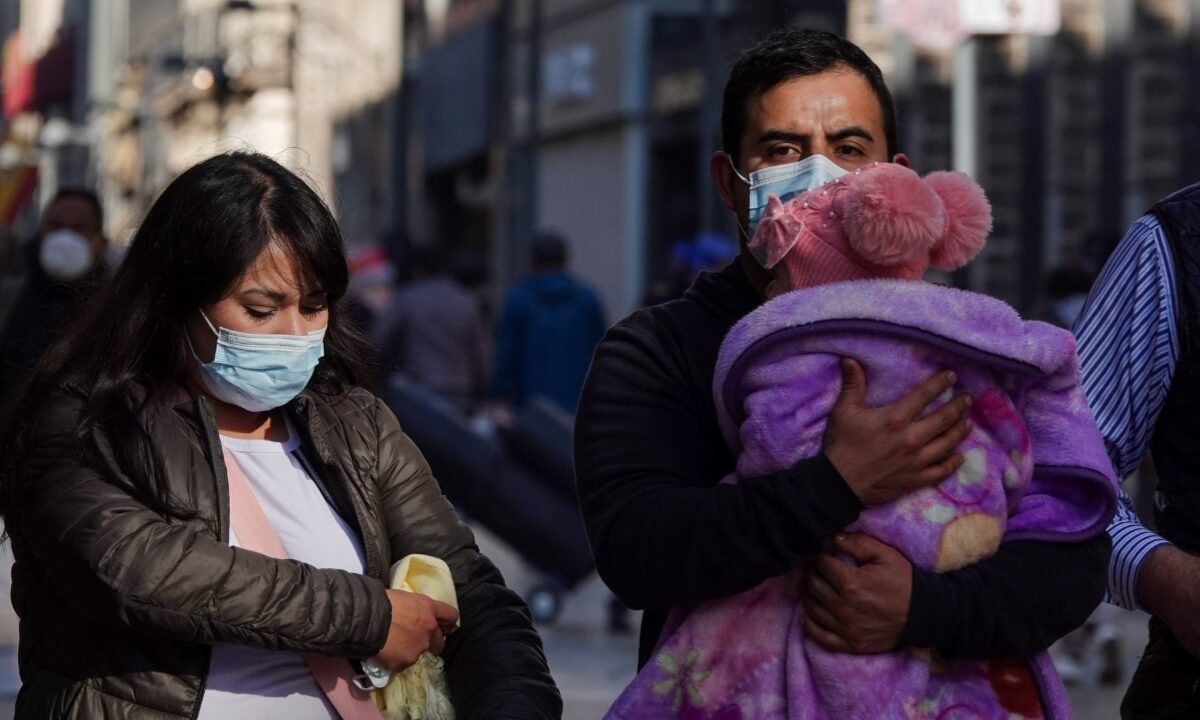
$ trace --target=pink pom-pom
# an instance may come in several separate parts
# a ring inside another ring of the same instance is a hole
[[[990,205],[982,188],[963,172],[939,171],[926,176],[925,181],[941,198],[946,210],[946,227],[939,242],[934,246],[930,258],[930,263],[934,268],[945,271],[952,271],[964,266],[981,251],[992,228],[992,218]]]
[[[941,236],[946,221],[942,202],[934,191],[923,182],[915,172],[899,164],[881,163],[864,169],[855,176],[842,198],[837,214],[841,216],[847,243],[861,257],[872,264],[885,267],[905,264],[928,253]]]

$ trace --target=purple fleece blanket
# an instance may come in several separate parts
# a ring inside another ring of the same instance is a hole
[[[966,458],[960,470],[939,485],[865,511],[849,529],[867,533],[901,550],[916,566],[936,572],[957,569],[993,554],[1002,542],[1030,539],[1072,541],[1103,532],[1115,509],[1115,485],[1109,461],[1081,389],[1072,335],[1047,324],[1023,321],[1008,305],[986,296],[918,282],[871,280],[827,285],[785,294],[746,317],[724,339],[713,388],[725,438],[738,455],[735,480],[745,480],[787,468],[819,451],[827,417],[841,387],[839,357],[857,357],[867,372],[869,406],[891,403],[938,370],[953,369],[959,378],[954,392],[971,394],[973,431],[959,448]],[[806,638],[798,620],[803,611],[795,572],[768,581],[738,596],[674,611],[654,656],[610,709],[608,718],[710,718],[714,720],[956,720],[1038,718],[1064,720],[1073,717],[1064,690],[1045,652],[1027,658],[995,658],[982,662],[946,662],[929,649],[907,649],[868,657],[828,652]]]

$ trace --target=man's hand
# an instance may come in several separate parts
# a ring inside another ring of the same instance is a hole
[[[428,651],[440,656],[445,647],[445,635],[453,631],[459,615],[454,607],[420,594],[388,589],[387,594],[393,611],[386,643],[374,660],[392,672],[398,672],[414,664],[424,652]]]
[[[1172,545],[1163,545],[1154,549],[1142,564],[1137,581],[1138,601],[1143,607],[1166,623],[1178,640],[1193,656],[1200,658],[1200,557],[1192,555]]]
[[[801,597],[805,610],[801,622],[806,635],[830,651],[861,654],[874,654],[894,650],[907,623],[912,587],[912,568],[907,559],[892,547],[866,535],[854,533],[835,537],[834,550],[853,559],[853,564],[834,556],[823,554],[815,556],[805,566],[802,574]]]
[[[854,360],[842,359],[843,389],[831,412],[823,444],[825,454],[863,504],[869,506],[885,503],[919,488],[936,484],[954,472],[962,464],[962,457],[954,451],[971,430],[970,421],[962,418],[970,404],[970,396],[959,396],[925,417],[920,416],[933,401],[953,386],[956,377],[950,372],[943,372],[928,380],[891,405],[875,408],[865,407],[866,382],[862,367]]]

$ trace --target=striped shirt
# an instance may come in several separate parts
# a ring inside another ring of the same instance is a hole
[[[1081,367],[1083,387],[1118,477],[1125,479],[1140,465],[1170,386],[1179,351],[1175,314],[1175,276],[1172,255],[1158,220],[1148,213],[1132,225],[1106,264],[1074,326]],[[1137,608],[1136,586],[1139,569],[1151,550],[1168,542],[1141,524],[1129,496],[1122,489],[1116,514],[1108,529],[1114,545],[1108,576],[1109,601],[1128,609]]]

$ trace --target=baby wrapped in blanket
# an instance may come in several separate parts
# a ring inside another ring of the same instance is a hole
[[[828,416],[841,388],[840,357],[857,358],[868,375],[868,406],[887,405],[939,370],[954,370],[958,383],[935,407],[959,393],[970,393],[972,431],[959,448],[964,464],[944,482],[866,511],[846,530],[864,532],[895,547],[923,570],[942,572],[960,568],[993,554],[1001,543],[1019,540],[1077,541],[1103,532],[1115,509],[1115,486],[1109,461],[1081,389],[1072,335],[1047,324],[1023,321],[1012,308],[993,298],[919,281],[928,266],[950,271],[964,265],[982,248],[992,220],[983,190],[962,173],[934,173],[924,178],[897,164],[875,164],[782,203],[772,198],[750,246],[777,273],[771,300],[737,324],[723,342],[715,377],[715,400],[725,438],[738,457],[734,482],[769,475],[819,452]],[[739,596],[673,611],[655,654],[609,711],[608,718],[711,718],[715,720],[1007,720],[1073,717],[1064,689],[1047,655],[946,663],[931,649],[902,649],[874,656],[828,652],[804,635],[797,572],[769,580]]]

